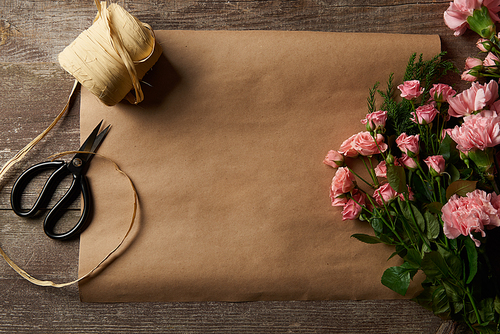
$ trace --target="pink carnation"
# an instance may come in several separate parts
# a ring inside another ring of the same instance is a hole
[[[449,113],[452,117],[461,117],[469,115],[475,111],[479,111],[493,103],[498,97],[498,83],[492,79],[488,84],[482,85],[477,82],[472,83],[472,86],[468,89],[455,96],[448,99],[448,103],[450,104]]]
[[[460,126],[456,126],[450,131],[448,133],[453,140],[457,143],[457,148],[463,152],[467,152],[475,148],[483,150],[489,147],[493,147],[500,144],[500,118],[495,111],[484,111],[479,114],[468,116],[464,118],[464,123]]]
[[[490,229],[495,227],[500,226],[500,221],[498,209],[494,207],[491,201],[492,195],[478,189],[476,189],[465,197],[460,197],[455,194],[449,200],[442,208],[442,219],[444,223],[443,230],[447,238],[454,239],[461,235],[470,236],[478,248],[481,243],[473,236],[472,232],[480,233],[484,238],[486,235],[484,231],[485,227]]]
[[[444,14],[444,21],[449,28],[455,31],[453,35],[457,36],[462,35],[468,27],[467,18],[468,16],[472,16],[475,9],[480,9],[482,5],[487,7],[491,18],[494,22],[498,22],[500,20],[496,13],[499,13],[499,0],[454,0],[447,9]]]
[[[456,91],[452,89],[452,87],[448,85],[439,83],[441,84],[434,84],[432,88],[431,88],[429,92],[430,94],[431,100],[438,102],[447,102],[448,98],[454,96],[456,93]]]
[[[411,113],[413,117],[410,119],[414,122],[418,124],[423,124],[423,125],[432,123],[432,122],[436,116],[439,112],[438,111],[434,106],[433,104],[425,104],[427,105],[420,106],[413,112]]]
[[[330,196],[332,200],[332,206],[334,203],[334,199],[343,195],[344,194],[348,193],[354,189],[356,184],[355,182],[355,178],[352,172],[346,167],[339,167],[335,175],[332,180],[330,191]]]
[[[367,125],[367,130],[369,131],[373,131],[377,129],[385,127],[385,126],[387,119],[387,111],[375,111],[375,112],[367,114],[365,120],[364,118],[361,122],[366,125]]]
[[[420,81],[418,80],[409,80],[411,81],[406,81],[402,84],[397,87],[401,92],[401,97],[406,98],[404,99],[410,100],[418,97],[423,93],[424,89],[420,87]]]
[[[358,218],[363,210],[362,207],[365,203],[366,199],[366,195],[362,192],[355,188],[352,194],[352,199],[351,197],[343,207],[342,216],[342,220],[353,220]]]
[[[411,153],[415,155],[418,155],[419,151],[419,135],[411,135],[409,136],[405,134],[407,133],[403,133],[396,139],[396,143],[398,147],[402,152],[407,154]]]
[[[376,154],[387,151],[388,145],[384,143],[384,137],[380,134],[375,134],[376,142],[370,132],[362,132],[358,133],[353,142],[352,146],[360,155],[365,156],[371,156]]]

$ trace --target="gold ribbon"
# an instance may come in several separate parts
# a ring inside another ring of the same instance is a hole
[[[92,153],[99,157],[104,159],[112,163],[117,171],[126,177],[132,189],[134,198],[132,218],[126,233],[116,247],[107,254],[94,268],[84,275],[73,281],[64,283],[55,283],[49,280],[41,280],[34,277],[21,268],[5,253],[0,246],[0,254],[10,266],[12,268],[22,277],[32,283],[39,286],[48,286],[58,288],[65,287],[77,283],[90,276],[113,254],[121,247],[129,235],[134,225],[137,211],[138,201],[137,192],[133,183],[129,176],[119,168],[119,166],[112,160],[102,155],[96,153]],[[54,160],[58,158],[69,154],[84,153],[88,153],[90,152],[72,151],[58,153],[49,157],[50,160]]]
[[[59,55],[59,61],[62,67],[72,74],[76,79],[66,104],[50,125],[12,158],[0,169],[0,181],[2,181],[7,171],[24,157],[57,123],[67,111],[79,82],[107,105],[113,105],[125,98],[130,102],[136,104],[145,99],[139,81],[158,59],[161,53],[161,48],[156,42],[152,28],[131,15],[117,4],[111,4],[108,8],[105,1],[94,0],[98,10],[97,15],[92,26],[84,32]],[[132,218],[127,231],[123,238],[111,252],[89,272],[75,280],[65,283],[55,283],[51,281],[37,279],[18,266],[0,247],[0,254],[5,260],[20,276],[34,284],[41,286],[49,286],[59,288],[74,284],[90,276],[113,254],[122,246],[133,228],[136,216],[138,201],[136,189],[132,181],[125,172],[121,170],[115,162],[101,155],[96,155],[112,163],[117,171],[126,177],[129,182],[133,192],[134,198]],[[65,155],[79,152],[73,151],[60,153],[50,158],[55,158]],[[135,96],[130,93],[133,88]]]

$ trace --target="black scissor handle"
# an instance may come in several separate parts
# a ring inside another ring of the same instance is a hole
[[[80,234],[87,228],[89,220],[89,216],[91,209],[91,199],[89,187],[86,177],[82,175],[73,175],[73,179],[69,189],[48,213],[44,221],[44,233],[52,239],[63,240],[69,239]],[[66,207],[73,202],[80,193],[83,198],[83,207],[81,215],[78,222],[67,232],[59,233],[53,232]]]
[[[47,205],[53,195],[55,190],[64,177],[70,173],[66,166],[66,163],[62,161],[47,161],[49,162],[44,162],[34,165],[21,174],[16,181],[12,189],[11,196],[11,205],[13,210],[18,216],[25,217],[31,217],[37,214],[38,211]],[[32,207],[32,208],[26,211],[21,208],[21,199],[27,185],[37,176],[45,170],[55,170],[49,177],[45,183],[38,197]]]
[[[54,161],[52,162],[43,162],[35,165],[26,170],[16,181],[12,189],[11,196],[11,205],[13,210],[18,216],[25,217],[31,217],[37,214],[39,210],[45,208],[62,180],[71,173],[64,161]],[[46,235],[54,239],[65,240],[80,234],[88,226],[88,219],[91,208],[91,198],[87,179],[82,175],[77,175],[73,174],[73,179],[69,188],[63,196],[48,213],[44,221],[44,231]],[[62,233],[55,233],[54,230],[65,209],[80,194],[82,194],[83,200],[83,209],[79,221],[69,231]],[[39,195],[31,209],[25,211],[21,207],[21,199],[26,187],[37,175],[46,170],[54,170],[45,183]]]

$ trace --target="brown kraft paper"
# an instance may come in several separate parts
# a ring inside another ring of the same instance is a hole
[[[366,101],[368,91],[377,80],[384,84],[392,71],[396,73],[395,82],[399,83],[410,55],[423,53],[427,59],[440,51],[439,36],[307,32],[246,31],[157,31],[156,36],[163,49],[163,55],[143,80],[145,101],[136,106],[123,102],[113,107],[104,105],[83,88],[81,102],[81,131],[83,139],[101,119],[113,126],[98,152],[117,163],[135,184],[139,198],[138,214],[132,235],[98,273],[80,283],[81,300],[88,302],[311,300],[342,299],[391,299],[400,296],[379,283],[383,270],[399,263],[396,258],[386,261],[394,249],[384,245],[366,245],[349,236],[355,233],[373,233],[366,222],[341,220],[340,208],[330,206],[329,187],[335,170],[321,163],[329,149],[337,149],[343,140],[365,128],[359,121],[367,114]],[[118,244],[128,228],[133,208],[133,199],[128,182],[104,159],[95,157],[87,174],[93,194],[94,210],[91,225],[81,236],[79,270],[82,275],[91,269]],[[416,283],[406,297],[412,297],[418,289]]]

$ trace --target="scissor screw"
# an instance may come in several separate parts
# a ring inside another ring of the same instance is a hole
[[[82,162],[83,163],[81,159],[80,158],[76,158],[73,161],[73,165],[76,167],[78,167],[82,166]]]

